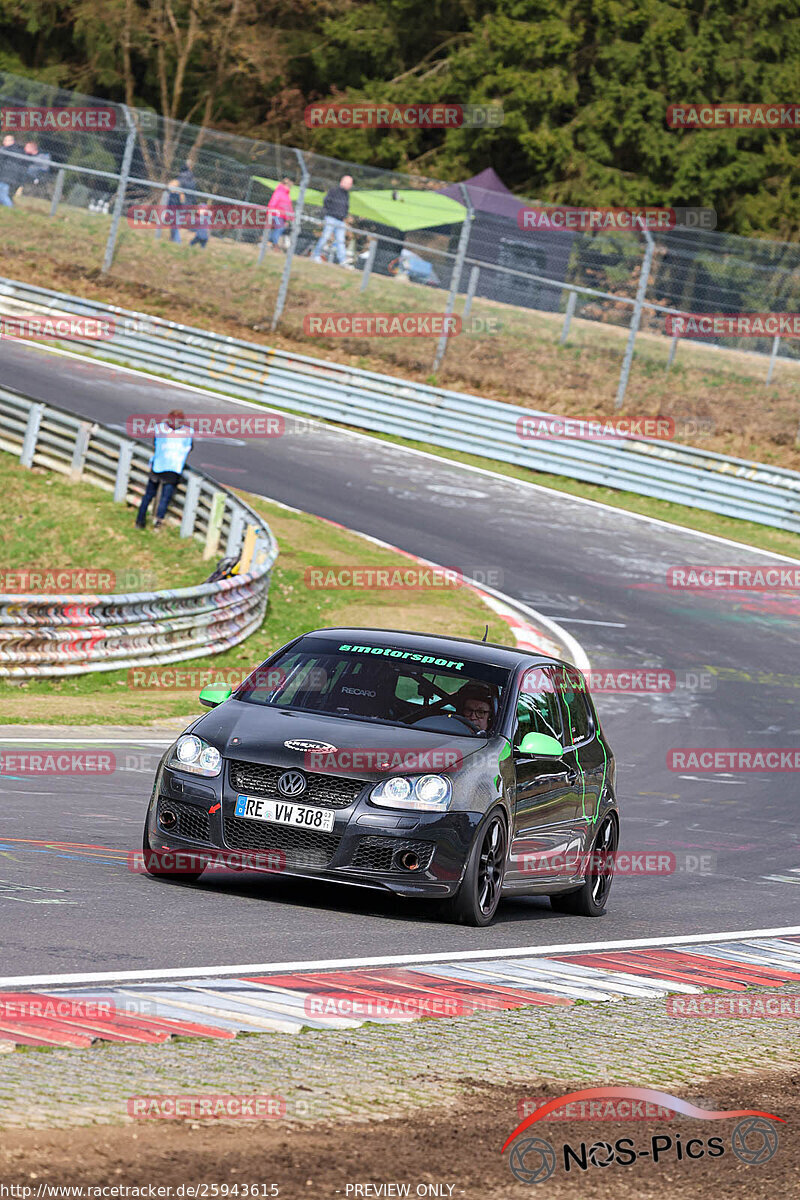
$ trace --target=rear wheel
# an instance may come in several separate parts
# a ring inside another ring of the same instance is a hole
[[[550,895],[550,904],[554,910],[575,915],[595,917],[604,914],[613,877],[615,856],[618,844],[618,828],[616,820],[611,814],[603,819],[594,844],[592,854],[582,887],[575,891]]]
[[[446,902],[443,912],[448,919],[473,926],[487,926],[492,922],[500,901],[505,872],[508,840],[505,820],[500,809],[495,809],[480,830],[471,849],[464,877],[456,895]]]
[[[196,871],[187,870],[177,871],[161,868],[159,855],[161,853],[165,855],[175,853],[166,851],[160,852],[153,849],[150,843],[149,834],[149,815],[145,823],[142,842],[144,869],[148,875],[171,882],[195,883],[203,874],[204,866]]]

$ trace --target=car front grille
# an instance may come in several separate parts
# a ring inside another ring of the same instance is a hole
[[[321,868],[327,866],[337,849],[341,838],[341,833],[335,830],[327,833],[295,828],[272,823],[234,817],[225,818],[223,835],[226,843],[230,848],[241,850],[278,851],[284,854],[287,867],[304,868]]]
[[[332,775],[302,771],[308,782],[307,790],[301,795],[290,799],[294,802],[314,804],[326,808],[339,809],[347,807],[355,801],[365,785],[364,781]],[[278,781],[288,768],[272,766],[232,759],[229,765],[231,786],[238,792],[270,798],[277,798],[281,795],[278,789]]]
[[[405,875],[413,874],[428,868],[432,858],[434,847],[431,843],[405,841],[390,837],[369,836],[360,838],[350,866],[366,871],[399,872]],[[397,857],[404,852],[415,852],[419,859],[419,866],[416,871],[411,872],[401,866]]]
[[[194,841],[210,842],[210,818],[207,812],[197,807],[161,797],[159,801],[158,812],[159,827],[168,835],[174,835]],[[178,818],[177,824],[168,829],[163,827],[161,823],[161,814],[166,809],[175,812]]]

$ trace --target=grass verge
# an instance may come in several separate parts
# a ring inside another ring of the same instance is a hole
[[[197,713],[197,695],[203,684],[222,671],[246,672],[285,642],[312,627],[341,624],[403,628],[480,638],[488,620],[490,640],[508,643],[509,628],[468,589],[418,590],[322,590],[308,587],[305,581],[306,568],[351,566],[406,567],[408,559],[310,515],[292,513],[266,500],[241,493],[266,518],[278,540],[281,554],[273,571],[267,616],[260,629],[243,643],[219,655],[200,658],[162,668],[111,671],[75,677],[33,680],[0,680],[0,706],[5,724],[146,724]],[[71,484],[42,470],[28,471],[0,454],[0,520],[13,531],[4,548],[4,570],[25,567],[92,568],[124,574],[134,568],[161,587],[190,586],[207,578],[211,564],[202,562],[200,543],[180,539],[176,528],[164,527],[158,535],[136,531],[132,511],[90,484]],[[153,686],[151,672],[180,672],[184,678],[167,676],[170,687]]]

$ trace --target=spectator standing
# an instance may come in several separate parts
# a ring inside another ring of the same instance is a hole
[[[181,191],[178,179],[171,179],[168,184],[167,210],[171,210],[170,229],[170,241],[173,242],[181,243],[180,229],[178,225],[178,219],[180,210],[184,203],[184,196]]]
[[[22,181],[24,186],[32,188],[39,184],[41,178],[49,172],[50,166],[50,155],[46,153],[40,153],[38,145],[35,141],[31,140],[24,145],[24,154],[27,160],[27,164],[23,162],[24,174]]]
[[[184,413],[178,409],[170,411],[164,422],[159,425],[155,437],[154,453],[150,461],[150,476],[136,517],[136,526],[142,529],[146,527],[147,510],[161,485],[161,494],[153,526],[156,530],[161,527],[171,498],[180,481],[182,472],[192,447],[191,429],[183,423],[187,420]]]
[[[186,203],[191,204],[195,203],[198,198],[197,190],[198,186],[197,181],[189,162],[184,162],[178,177],[178,185],[185,194]]]
[[[24,152],[21,147],[10,133],[3,137],[0,152],[0,206],[14,207],[13,196],[19,184],[25,165],[19,156]]]
[[[342,266],[346,261],[346,252],[345,239],[346,221],[349,211],[349,192],[353,185],[352,176],[345,175],[340,178],[339,184],[329,189],[324,198],[323,205],[324,221],[322,233],[314,249],[313,261],[321,262],[321,253],[332,236],[334,241],[334,247],[337,263]]]
[[[210,232],[210,226],[213,216],[213,211],[209,202],[203,201],[196,207],[195,214],[195,230],[194,235],[189,244],[191,246],[199,245],[201,248],[205,248],[209,240]]]
[[[268,218],[270,227],[269,238],[273,251],[277,249],[280,237],[288,222],[294,219],[294,210],[290,194],[291,182],[289,178],[284,178],[275,189],[267,206]]]

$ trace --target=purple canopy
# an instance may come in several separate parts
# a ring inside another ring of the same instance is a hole
[[[464,181],[471,203],[476,212],[486,212],[515,221],[519,210],[527,206],[526,202],[519,199],[512,194],[493,169],[489,167],[470,179]],[[441,193],[459,201],[463,199],[460,184],[451,184],[439,190]]]

